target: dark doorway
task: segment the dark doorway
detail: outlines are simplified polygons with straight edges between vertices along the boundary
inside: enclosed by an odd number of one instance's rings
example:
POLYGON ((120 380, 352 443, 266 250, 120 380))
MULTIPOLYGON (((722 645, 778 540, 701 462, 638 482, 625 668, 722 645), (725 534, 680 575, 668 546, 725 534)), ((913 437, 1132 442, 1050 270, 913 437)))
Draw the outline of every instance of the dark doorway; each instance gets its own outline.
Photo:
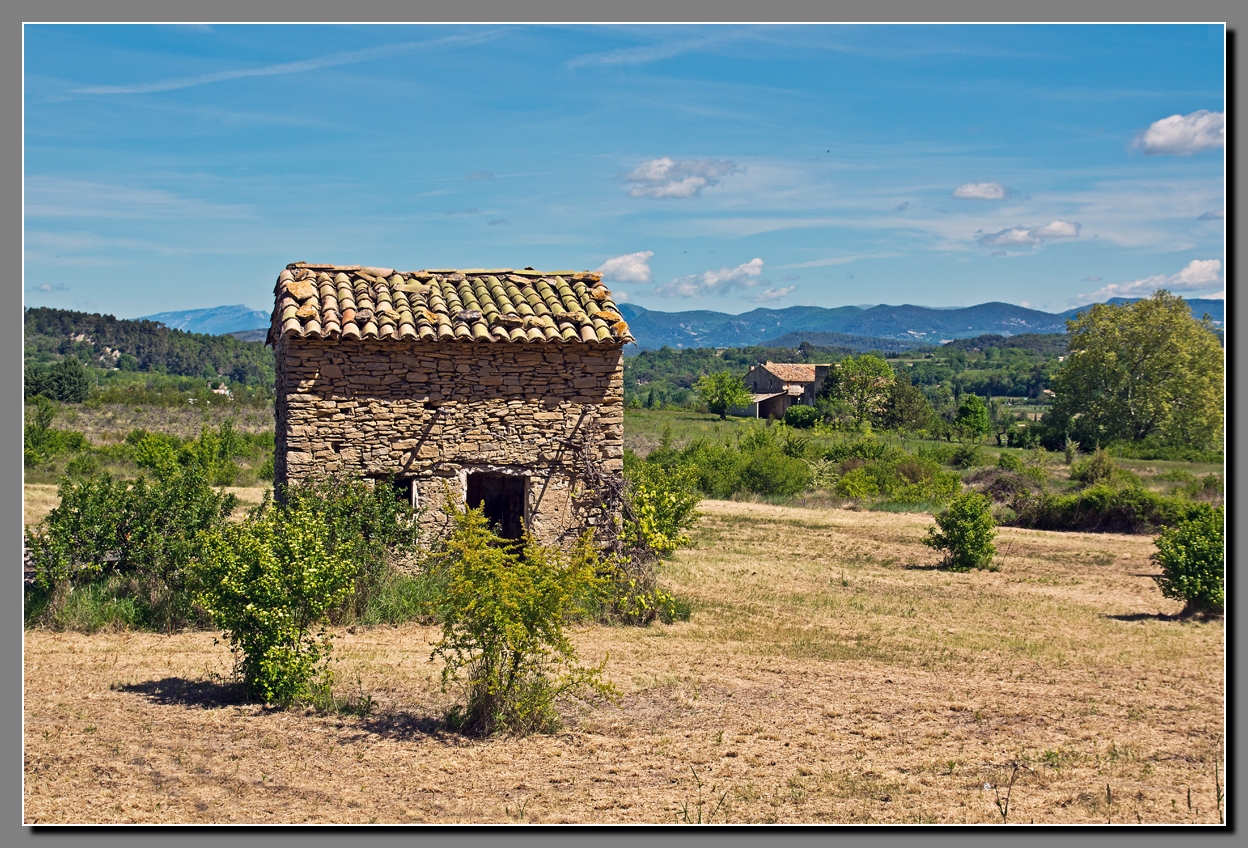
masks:
POLYGON ((513 475, 480 472, 468 474, 467 483, 467 505, 471 508, 482 507, 485 515, 499 536, 509 539, 521 538, 523 521, 525 514, 525 478, 513 475))

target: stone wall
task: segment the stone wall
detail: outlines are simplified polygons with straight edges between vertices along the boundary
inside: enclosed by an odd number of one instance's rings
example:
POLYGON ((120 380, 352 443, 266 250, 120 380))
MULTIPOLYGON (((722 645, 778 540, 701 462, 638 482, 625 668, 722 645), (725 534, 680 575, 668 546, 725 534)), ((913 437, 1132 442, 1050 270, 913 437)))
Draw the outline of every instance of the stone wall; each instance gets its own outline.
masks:
POLYGON ((276 480, 280 483, 324 473, 380 479, 391 473, 412 481, 428 539, 443 534, 447 521, 443 508, 448 494, 462 505, 466 495, 468 474, 481 471, 525 477, 525 522, 540 541, 567 543, 587 527, 609 522, 595 493, 586 491, 586 463, 594 463, 597 472, 618 479, 622 473, 623 375, 622 347, 613 345, 312 340, 282 335, 277 341, 276 480))

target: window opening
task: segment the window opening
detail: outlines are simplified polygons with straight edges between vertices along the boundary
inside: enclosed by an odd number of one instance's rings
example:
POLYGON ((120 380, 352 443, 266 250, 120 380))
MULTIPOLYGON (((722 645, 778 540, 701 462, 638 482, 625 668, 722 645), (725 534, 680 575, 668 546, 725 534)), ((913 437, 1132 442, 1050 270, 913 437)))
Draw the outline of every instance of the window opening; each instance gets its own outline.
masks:
POLYGON ((482 508, 495 533, 503 538, 516 539, 521 538, 525 513, 525 478, 520 476, 485 472, 477 472, 468 474, 466 499, 468 508, 482 508))

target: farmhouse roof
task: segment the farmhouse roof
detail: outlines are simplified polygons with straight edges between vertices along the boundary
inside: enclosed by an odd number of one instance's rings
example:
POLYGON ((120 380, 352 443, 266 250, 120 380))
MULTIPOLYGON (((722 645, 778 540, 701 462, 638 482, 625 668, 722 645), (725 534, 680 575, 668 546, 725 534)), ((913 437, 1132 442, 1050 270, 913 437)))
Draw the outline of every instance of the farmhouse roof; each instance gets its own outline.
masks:
POLYGON ((597 272, 496 269, 450 269, 397 272, 392 269, 297 262, 285 266, 275 285, 275 305, 267 340, 270 345, 282 336, 298 338, 507 342, 564 342, 608 345, 634 341, 631 333, 597 272))
POLYGON ((787 384, 801 382, 805 383, 814 382, 816 378, 815 364, 776 363, 768 362, 762 367, 787 384))

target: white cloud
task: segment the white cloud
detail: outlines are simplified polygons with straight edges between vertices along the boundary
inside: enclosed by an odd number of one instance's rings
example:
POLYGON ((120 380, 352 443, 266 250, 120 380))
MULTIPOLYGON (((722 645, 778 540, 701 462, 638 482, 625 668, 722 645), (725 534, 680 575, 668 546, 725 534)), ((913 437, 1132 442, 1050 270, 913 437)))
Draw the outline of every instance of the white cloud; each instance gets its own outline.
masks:
POLYGON ((682 199, 699 196, 704 187, 717 185, 720 177, 738 172, 735 163, 729 160, 704 159, 692 160, 675 160, 669 157, 661 157, 643 163, 625 177, 628 182, 635 183, 630 190, 630 196, 637 197, 670 198, 682 199))
POLYGON ((37 288, 38 291, 49 293, 56 292, 67 291, 68 287, 60 283, 42 283, 37 288))
POLYGON ((706 295, 724 295, 738 288, 750 288, 758 284, 764 263, 761 258, 755 258, 750 261, 731 269, 725 268, 677 278, 655 290, 656 294, 663 296, 694 297, 706 295))
POLYGON ((749 299, 753 302, 759 303, 770 302, 785 298, 797 288, 795 285, 777 288, 772 287, 749 299))
POLYGON ((495 173, 485 170, 478 170, 467 175, 466 179, 470 181, 491 181, 495 180, 495 173))
POLYGON ((1081 279, 1082 282, 1100 282, 1102 279, 1102 277, 1095 275, 1091 275, 1081 279))
POLYGON ((1023 246, 1032 246, 1042 244, 1046 239, 1065 238, 1077 238, 1081 229, 1081 223, 1055 220, 1048 224, 1038 227, 1017 226, 989 234, 976 234, 976 240, 982 246, 1014 247, 1023 246))
POLYGON ((1147 155, 1163 155, 1186 156, 1207 150, 1222 148, 1225 142, 1225 113, 1199 110, 1187 115, 1173 115, 1155 122, 1135 139, 1134 147, 1143 151, 1147 155))
POLYGON ((1115 297, 1137 297, 1148 296, 1158 289, 1164 289, 1174 292, 1202 291, 1223 286, 1224 282, 1221 278, 1222 263, 1218 259, 1193 260, 1175 275, 1158 275, 1124 283, 1110 284, 1093 293, 1079 295, 1071 301, 1072 305, 1100 302, 1115 297))
POLYGON ((1033 230, 1034 235, 1042 239, 1049 238, 1077 238, 1082 226, 1078 223, 1069 222, 1058 220, 1054 220, 1048 224, 1033 230))
POLYGON ((997 182, 987 182, 983 183, 969 183, 960 185, 953 190, 952 197, 962 199, 993 200, 1000 200, 1007 197, 1008 191, 1003 185, 997 182))
POLYGON ((604 278, 618 282, 650 283, 652 279, 651 270, 647 261, 654 256, 654 251, 641 251, 612 258, 603 263, 597 270, 604 278))
POLYGON ((611 293, 613 299, 617 304, 629 302, 631 298, 629 292, 621 290, 613 290, 611 293))

